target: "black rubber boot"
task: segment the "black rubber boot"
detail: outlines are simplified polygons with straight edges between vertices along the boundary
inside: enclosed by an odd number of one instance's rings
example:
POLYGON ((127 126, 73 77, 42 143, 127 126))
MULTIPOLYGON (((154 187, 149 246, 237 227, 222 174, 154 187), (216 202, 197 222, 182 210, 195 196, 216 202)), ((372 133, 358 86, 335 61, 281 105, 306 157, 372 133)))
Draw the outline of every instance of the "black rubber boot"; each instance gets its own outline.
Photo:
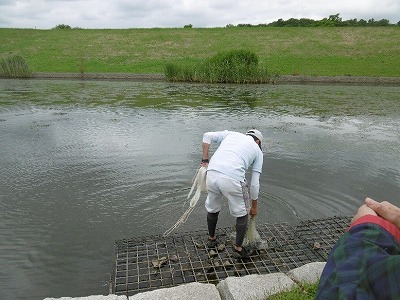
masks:
POLYGON ((235 245, 239 247, 241 247, 243 243, 247 228, 248 222, 248 214, 242 217, 238 217, 236 220, 236 240, 235 245))
MULTIPOLYGON (((215 237, 216 227, 218 219, 219 212, 215 213, 208 213, 207 216, 207 223, 209 235, 209 237, 215 237)), ((208 248, 215 248, 217 245, 217 240, 212 240, 208 239, 207 244, 206 244, 208 248)))

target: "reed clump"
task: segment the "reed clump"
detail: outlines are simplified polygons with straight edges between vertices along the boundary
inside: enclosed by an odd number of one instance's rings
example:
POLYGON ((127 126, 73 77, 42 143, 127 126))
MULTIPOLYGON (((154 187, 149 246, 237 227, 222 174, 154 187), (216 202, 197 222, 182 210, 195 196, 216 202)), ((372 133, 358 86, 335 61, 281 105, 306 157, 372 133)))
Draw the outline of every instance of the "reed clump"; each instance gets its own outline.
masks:
POLYGON ((0 77, 7 78, 27 78, 32 77, 32 72, 29 67, 28 63, 26 61, 21 55, 17 54, 4 58, 2 58, 0 62, 0 77))
POLYGON ((248 50, 232 50, 225 52, 221 52, 202 62, 192 65, 179 65, 171 63, 166 65, 165 71, 166 79, 173 82, 193 82, 216 83, 234 83, 238 84, 255 83, 269 83, 273 77, 269 74, 266 66, 259 66, 259 60, 256 54, 248 50))

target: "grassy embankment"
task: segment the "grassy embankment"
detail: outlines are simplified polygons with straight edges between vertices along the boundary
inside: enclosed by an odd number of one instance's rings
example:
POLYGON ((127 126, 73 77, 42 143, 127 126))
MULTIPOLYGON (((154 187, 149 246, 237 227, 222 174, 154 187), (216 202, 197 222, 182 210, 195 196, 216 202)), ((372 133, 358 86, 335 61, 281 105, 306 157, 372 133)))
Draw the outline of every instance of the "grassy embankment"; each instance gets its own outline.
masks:
POLYGON ((363 76, 383 76, 400 77, 400 27, 327 27, 305 28, 292 27, 286 28, 262 27, 232 27, 230 28, 165 28, 143 29, 61 29, 54 30, 16 29, 0 29, 0 58, 18 54, 25 58, 32 72, 112 73, 164 73, 166 64, 171 63, 193 65, 220 52, 241 49, 250 50, 258 56, 260 64, 267 66, 269 72, 284 75, 310 75, 335 76, 340 75, 363 76))

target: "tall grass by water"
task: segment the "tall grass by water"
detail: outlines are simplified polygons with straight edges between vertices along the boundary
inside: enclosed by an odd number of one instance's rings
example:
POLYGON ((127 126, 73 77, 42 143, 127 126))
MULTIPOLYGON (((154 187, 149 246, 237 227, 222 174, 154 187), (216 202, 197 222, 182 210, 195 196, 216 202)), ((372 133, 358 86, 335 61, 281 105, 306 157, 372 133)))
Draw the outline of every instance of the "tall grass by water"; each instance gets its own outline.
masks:
POLYGON ((32 73, 25 59, 20 55, 13 55, 8 57, 0 59, 0 77, 9 78, 28 78, 32 76, 32 73))
POLYGON ((244 49, 254 52, 258 56, 260 64, 268 67, 269 72, 284 75, 312 75, 334 76, 338 75, 363 76, 400 76, 400 58, 399 54, 400 26, 386 27, 242 27, 216 28, 158 28, 136 29, 52 29, 48 30, 0 28, 0 56, 16 54, 21 54, 26 60, 33 72, 62 72, 85 73, 99 72, 132 73, 163 73, 168 63, 193 66, 209 57, 225 51, 244 49))
POLYGON ((165 72, 167 80, 175 82, 179 81, 192 82, 221 83, 236 83, 240 84, 247 83, 265 83, 269 82, 271 77, 268 73, 266 66, 260 66, 258 57, 255 53, 247 50, 231 50, 233 51, 221 52, 193 66, 172 64, 173 63, 167 64, 165 72))

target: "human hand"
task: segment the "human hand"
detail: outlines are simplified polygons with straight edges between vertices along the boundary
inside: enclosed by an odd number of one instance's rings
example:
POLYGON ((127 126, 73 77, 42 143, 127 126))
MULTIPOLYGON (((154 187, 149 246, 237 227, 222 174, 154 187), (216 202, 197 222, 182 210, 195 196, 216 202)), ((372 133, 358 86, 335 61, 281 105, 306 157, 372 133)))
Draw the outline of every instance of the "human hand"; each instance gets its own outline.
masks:
POLYGON ((371 208, 366 204, 364 204, 359 208, 357 212, 354 216, 351 221, 351 225, 352 224, 356 221, 361 217, 365 216, 366 215, 372 215, 377 216, 377 213, 371 208))
POLYGON ((388 221, 395 225, 396 227, 400 228, 400 208, 386 201, 384 201, 380 203, 370 198, 366 198, 365 201, 365 205, 366 205, 371 209, 378 215, 388 221))
POLYGON ((257 214, 257 209, 255 208, 250 208, 250 213, 249 211, 250 218, 254 218, 257 214))
POLYGON ((249 213, 250 217, 250 218, 254 218, 257 214, 257 202, 256 200, 252 200, 252 205, 251 205, 249 213))

